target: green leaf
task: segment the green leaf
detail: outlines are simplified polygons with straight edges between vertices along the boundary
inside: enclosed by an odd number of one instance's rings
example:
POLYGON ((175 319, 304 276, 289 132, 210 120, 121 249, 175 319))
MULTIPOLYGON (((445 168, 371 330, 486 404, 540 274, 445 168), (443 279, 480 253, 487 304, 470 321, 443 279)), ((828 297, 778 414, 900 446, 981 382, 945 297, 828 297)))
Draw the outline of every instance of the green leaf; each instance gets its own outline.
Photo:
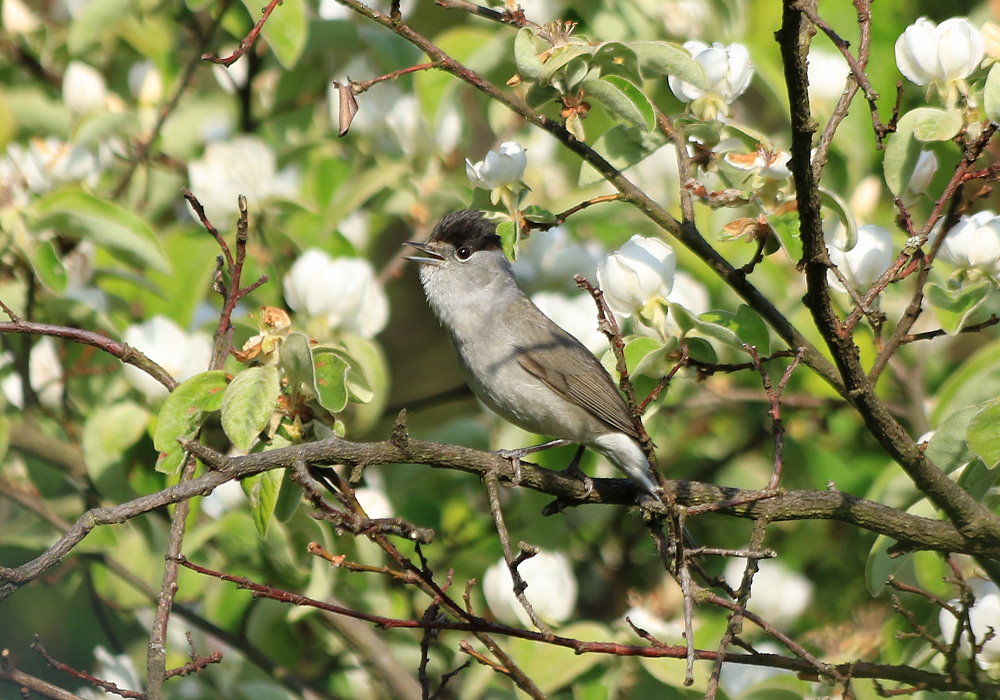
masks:
POLYGON ((533 30, 527 27, 523 27, 518 32, 514 41, 514 58, 518 74, 525 80, 538 82, 546 72, 545 64, 538 57, 540 52, 537 46, 533 30))
POLYGON ((683 340, 683 344, 687 346, 688 354, 692 359, 709 364, 714 364, 718 363, 718 357, 713 347, 707 340, 697 337, 687 337, 683 340))
POLYGON ((94 147, 111 137, 124 138, 129 138, 139 130, 139 124, 135 115, 131 112, 96 112, 85 119, 77 129, 73 139, 75 143, 89 147, 94 147))
POLYGON ((945 473, 950 473, 971 460, 973 456, 969 448, 966 436, 973 416, 981 409, 981 405, 968 406, 953 413, 936 428, 924 451, 926 456, 931 460, 945 473))
POLYGON ((258 534, 261 538, 265 537, 277 503, 282 484, 282 470, 271 470, 243 479, 241 485, 249 500, 252 518, 258 534))
MULTIPOLYGON (((724 344, 737 349, 742 349, 744 342, 730 326, 734 321, 734 316, 731 312, 709 311, 695 318, 695 330, 702 335, 716 340, 724 344)), ((672 311, 678 305, 670 304, 672 311)))
MULTIPOLYGON (((275 8, 263 27, 262 33, 278 60, 286 70, 295 67, 305 46, 307 35, 307 24, 304 4, 304 0, 283 0, 275 8)), ((262 4, 259 0, 242 0, 255 23, 259 20, 262 4)))
POLYGON ((991 121, 996 122, 1000 122, 1000 68, 1000 64, 995 63, 988 73, 984 86, 983 101, 986 117, 991 121))
POLYGON ((309 338, 302 332, 293 332, 282 342, 279 352, 280 362, 283 369, 288 389, 293 395, 304 394, 309 397, 316 396, 317 392, 315 388, 316 380, 309 338))
POLYGON ((904 128, 911 128, 914 136, 918 140, 923 142, 942 141, 950 140, 957 135, 962 126, 962 118, 961 113, 955 110, 946 110, 926 107, 912 110, 903 116, 900 120, 900 124, 906 123, 904 128))
POLYGON ((883 590, 889 577, 896 575, 899 570, 913 558, 913 552, 906 552, 898 556, 892 556, 888 550, 897 545, 897 541, 884 535, 878 535, 866 561, 865 574, 865 579, 868 590, 872 597, 877 597, 883 590))
POLYGON ((67 47, 71 55, 80 56, 106 36, 114 32, 116 26, 122 19, 130 14, 130 0, 93 0, 83 5, 79 13, 70 24, 67 40, 67 47))
MULTIPOLYGON (((569 686, 584 673, 600 661, 596 654, 576 654, 571 649, 537 644, 528 640, 511 639, 509 644, 511 656, 526 675, 536 681, 541 692, 546 695, 552 695, 560 689, 569 686)), ((609 630, 602 625, 592 622, 578 622, 559 628, 559 634, 579 639, 604 639, 610 634, 609 630)), ((530 601, 531 592, 527 593, 530 601)))
POLYGON ((691 56, 689 52, 679 45, 663 41, 651 41, 647 42, 634 42, 629 45, 636 53, 640 70, 645 78, 661 78, 666 75, 672 75, 690 84, 703 90, 707 89, 707 80, 702 66, 691 56))
POLYGON ((531 83, 525 96, 525 100, 528 106, 534 109, 537 109, 560 96, 560 92, 550 86, 537 83, 531 83))
POLYGON ((587 94, 602 103, 613 116, 641 130, 649 131, 655 127, 654 109, 648 99, 636 85, 621 76, 607 76, 600 79, 584 81, 581 87, 587 94))
MULTIPOLYGON (((593 145, 594 150, 601 154, 608 162, 619 170, 623 170, 639 162, 665 144, 667 139, 658 131, 647 131, 620 124, 603 133, 593 145)), ((582 188, 601 182, 605 178, 589 163, 583 162, 577 183, 582 188)))
POLYGON ((981 458, 986 466, 992 468, 1000 461, 1000 399, 988 403, 972 416, 967 432, 968 447, 981 458))
POLYGON ((557 77, 558 71, 576 59, 583 57, 589 57, 593 50, 590 46, 582 44, 569 44, 559 49, 552 52, 552 56, 544 63, 544 69, 539 81, 545 84, 552 83, 557 77))
POLYGON ((504 253, 507 258, 512 261, 516 260, 517 246, 517 238, 516 229, 512 221, 503 221, 497 226, 496 233, 500 237, 504 253))
POLYGON ((107 248, 110 253, 126 263, 141 268, 150 267, 161 272, 169 272, 169 267, 159 241, 150 227, 141 219, 126 209, 80 190, 66 189, 51 194, 38 201, 34 207, 34 212, 43 218, 42 225, 56 229, 63 233, 72 233, 94 241, 97 245, 107 248))
POLYGON ((744 343, 755 347, 760 354, 765 355, 770 353, 769 335, 767 327, 760 315, 746 304, 741 304, 735 315, 732 328, 744 343))
POLYGON ((221 407, 221 421, 224 432, 236 448, 243 453, 247 452, 260 432, 266 427, 274 410, 280 391, 278 369, 273 366, 250 367, 236 375, 225 391, 221 407))
POLYGON ((828 208, 833 210, 843 224, 846 232, 846 236, 841 249, 846 252, 854 248, 857 243, 858 234, 856 221, 847 204, 837 193, 823 188, 819 188, 821 203, 828 208))
POLYGON ((215 370, 197 374, 181 383, 168 395, 159 411, 156 428, 154 432, 154 448, 160 452, 170 452, 178 447, 177 438, 192 435, 200 425, 204 413, 220 410, 227 386, 225 371, 215 370))
POLYGON ((522 215, 528 220, 540 223, 555 223, 555 214, 548 210, 537 205, 530 205, 522 210, 522 215))
POLYGON ((124 452, 131 447, 144 435, 150 416, 147 410, 135 402, 126 401, 95 410, 83 426, 82 447, 88 474, 95 482, 99 482, 106 469, 120 460, 124 452))
POLYGON ((350 368, 348 363, 340 354, 331 348, 315 347, 312 352, 313 356, 315 379, 315 385, 320 405, 333 414, 343 411, 348 401, 347 375, 350 368))
POLYGON ((896 133, 889 135, 883 165, 886 182, 893 194, 899 196, 904 192, 911 179, 921 151, 921 142, 949 140, 957 134, 962 124, 961 116, 957 112, 931 108, 918 108, 906 113, 898 122, 896 133))
POLYGON ((643 81, 638 64, 637 53, 628 45, 618 41, 609 41, 601 44, 593 54, 591 65, 600 69, 601 77, 620 76, 634 84, 643 81))
POLYGON ((802 258, 803 248, 801 239, 798 212, 790 211, 769 218, 769 223, 782 247, 792 262, 797 263, 802 258))
POLYGON ((6 416, 0 415, 0 461, 4 460, 7 454, 9 446, 10 430, 10 423, 6 416))
POLYGON ((967 285, 957 289, 951 289, 940 286, 934 283, 928 283, 924 288, 925 297, 931 306, 935 315, 942 327, 949 335, 953 335, 959 331, 969 317, 986 298, 992 284, 985 280, 975 284, 967 285))
POLYGON ((39 242, 35 245, 30 257, 31 267, 39 281, 49 290, 57 294, 62 294, 65 290, 69 278, 52 241, 45 240, 39 242))

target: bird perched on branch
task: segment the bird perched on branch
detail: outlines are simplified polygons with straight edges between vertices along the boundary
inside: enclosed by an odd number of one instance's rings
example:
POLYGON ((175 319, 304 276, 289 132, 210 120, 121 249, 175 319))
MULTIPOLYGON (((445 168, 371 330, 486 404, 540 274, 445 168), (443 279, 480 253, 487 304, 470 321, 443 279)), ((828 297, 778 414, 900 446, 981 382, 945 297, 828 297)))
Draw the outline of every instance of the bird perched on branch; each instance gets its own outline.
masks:
MULTIPOLYGON (((575 443, 599 452, 655 498, 659 490, 649 462, 638 441, 639 434, 616 384, 594 355, 575 338, 543 314, 518 286, 493 225, 480 211, 464 210, 448 214, 436 225, 428 242, 407 242, 424 254, 407 258, 420 263, 419 274, 429 305, 451 336, 472 392, 491 410, 508 421, 531 432, 557 438, 556 444, 575 443)), ((504 453, 519 458, 534 448, 504 453)))

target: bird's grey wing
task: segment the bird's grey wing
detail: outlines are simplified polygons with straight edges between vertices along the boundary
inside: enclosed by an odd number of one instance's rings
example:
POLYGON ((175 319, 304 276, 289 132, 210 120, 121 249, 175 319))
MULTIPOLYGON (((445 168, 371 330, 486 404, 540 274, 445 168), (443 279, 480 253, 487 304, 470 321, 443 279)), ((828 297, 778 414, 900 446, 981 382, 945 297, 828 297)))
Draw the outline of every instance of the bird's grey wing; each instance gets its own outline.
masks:
POLYGON ((549 328, 532 329, 519 340, 516 357, 522 367, 569 401, 584 408, 600 420, 628 435, 638 437, 625 402, 608 373, 590 351, 575 338, 556 326, 549 328))

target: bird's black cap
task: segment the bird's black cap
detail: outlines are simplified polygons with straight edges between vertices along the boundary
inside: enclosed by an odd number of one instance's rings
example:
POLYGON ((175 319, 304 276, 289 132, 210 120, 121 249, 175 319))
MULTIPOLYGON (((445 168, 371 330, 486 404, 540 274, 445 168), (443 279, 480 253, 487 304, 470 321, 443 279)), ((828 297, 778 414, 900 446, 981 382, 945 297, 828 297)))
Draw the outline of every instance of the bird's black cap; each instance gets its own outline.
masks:
POLYGON ((496 232, 496 225, 490 221, 478 210, 461 210, 447 214, 441 219, 435 227, 430 237, 430 242, 447 243, 457 249, 464 246, 470 248, 474 251, 485 250, 502 250, 501 241, 496 232))

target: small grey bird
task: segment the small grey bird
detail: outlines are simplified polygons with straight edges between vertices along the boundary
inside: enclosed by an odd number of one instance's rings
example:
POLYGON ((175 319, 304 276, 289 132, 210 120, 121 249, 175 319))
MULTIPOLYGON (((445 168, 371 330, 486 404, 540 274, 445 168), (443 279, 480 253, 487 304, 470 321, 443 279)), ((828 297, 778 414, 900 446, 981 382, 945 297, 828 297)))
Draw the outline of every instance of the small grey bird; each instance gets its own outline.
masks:
POLYGON ((479 211, 463 210, 447 214, 435 227, 427 243, 407 242, 425 255, 407 258, 420 263, 419 274, 429 304, 451 337, 473 393, 496 414, 523 429, 585 446, 603 455, 653 496, 659 492, 626 405, 612 378, 590 351, 541 312, 519 288, 493 225, 479 211))

